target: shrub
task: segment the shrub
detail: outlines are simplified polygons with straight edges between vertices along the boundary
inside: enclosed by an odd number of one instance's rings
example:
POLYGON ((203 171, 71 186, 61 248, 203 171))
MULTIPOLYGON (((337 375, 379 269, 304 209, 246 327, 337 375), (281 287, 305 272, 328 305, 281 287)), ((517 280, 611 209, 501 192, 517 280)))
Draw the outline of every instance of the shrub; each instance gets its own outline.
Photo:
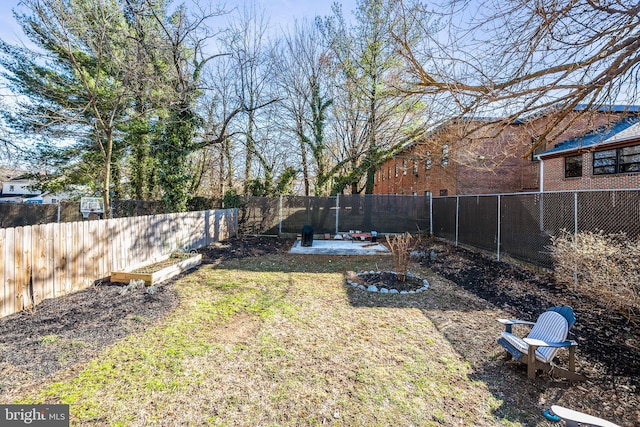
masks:
POLYGON ((551 250, 555 262, 554 275, 557 282, 573 287, 574 292, 584 294, 603 302, 606 306, 619 312, 632 322, 636 323, 640 314, 640 265, 638 261, 640 257, 640 240, 633 241, 628 239, 626 234, 605 234, 601 232, 583 232, 576 235, 564 231, 560 236, 553 237, 551 250))
POLYGON ((390 238, 387 234, 386 239, 392 253, 392 259, 396 273, 397 278, 402 282, 406 280, 410 258, 410 253, 416 246, 418 242, 409 232, 403 234, 394 236, 390 238))

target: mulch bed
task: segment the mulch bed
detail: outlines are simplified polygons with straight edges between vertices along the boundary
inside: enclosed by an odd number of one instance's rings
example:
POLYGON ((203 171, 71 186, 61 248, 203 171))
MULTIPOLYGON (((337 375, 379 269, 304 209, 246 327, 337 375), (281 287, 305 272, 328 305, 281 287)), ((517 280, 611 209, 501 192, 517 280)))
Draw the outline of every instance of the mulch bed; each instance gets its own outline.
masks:
POLYGON ((421 278, 413 276, 407 276, 404 281, 400 279, 398 275, 392 272, 383 271, 371 272, 360 272, 357 276, 355 272, 347 272, 346 278, 367 288, 371 285, 376 286, 378 289, 385 288, 389 290, 394 289, 398 291, 415 291, 422 288, 425 284, 421 278))
MULTIPOLYGON (((559 399, 567 406, 628 426, 640 426, 640 330, 621 315, 604 306, 602 302, 583 296, 564 286, 556 283, 549 272, 535 270, 511 263, 498 261, 489 256, 432 240, 424 242, 420 249, 425 255, 417 262, 478 298, 488 308, 498 309, 506 317, 534 321, 539 314, 556 305, 569 305, 575 310, 577 320, 570 332, 570 337, 579 343, 576 354, 577 370, 588 378, 586 382, 572 385, 565 380, 545 377, 530 381, 526 379, 526 365, 512 363, 506 359, 502 361, 489 360, 491 352, 502 350, 495 342, 495 337, 486 345, 493 350, 474 350, 464 355, 481 371, 480 378, 505 396, 513 407, 538 407, 546 398, 549 406, 559 399), (498 378, 491 372, 501 372, 498 378), (480 356, 485 360, 473 360, 480 356)), ((474 311, 465 309, 463 300, 458 300, 455 317, 467 329, 483 334, 488 325, 478 323, 474 311)), ((566 358, 566 354, 559 354, 560 359, 566 358)))
POLYGON ((511 313, 513 318, 534 321, 539 314, 556 305, 569 305, 575 310, 577 320, 570 333, 579 344, 580 357, 589 359, 591 363, 598 366, 600 375, 606 376, 617 386, 628 390, 633 393, 640 393, 640 330, 632 324, 621 314, 613 312, 600 302, 573 292, 566 287, 556 284, 549 273, 538 273, 504 262, 499 262, 485 255, 439 243, 431 244, 424 248, 424 252, 436 255, 423 257, 420 262, 439 275, 454 282, 466 290, 480 297, 493 305, 511 313))

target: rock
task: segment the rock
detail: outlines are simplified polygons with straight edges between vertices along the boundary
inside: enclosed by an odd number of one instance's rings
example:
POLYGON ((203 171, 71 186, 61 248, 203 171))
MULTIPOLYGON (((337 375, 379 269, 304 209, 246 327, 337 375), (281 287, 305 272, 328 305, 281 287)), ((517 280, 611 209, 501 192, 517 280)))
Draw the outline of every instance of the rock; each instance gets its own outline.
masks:
POLYGON ((359 286, 358 284, 358 288, 362 290, 367 290, 364 285, 360 284, 359 286))
POLYGON ((409 293, 408 291, 404 290, 399 292, 401 293, 400 294, 404 295, 409 293))
POLYGON ((393 294, 397 294, 400 292, 396 289, 392 289, 388 292, 390 293, 393 294))
POLYGON ((155 285, 151 285, 153 286, 150 286, 145 289, 145 293, 152 295, 156 293, 158 289, 159 288, 155 285))
POLYGON ((378 292, 378 288, 374 285, 370 285, 367 289, 367 291, 372 292, 378 292))
POLYGON ((123 295, 129 292, 133 291, 137 289, 141 289, 145 287, 145 283, 144 280, 136 280, 132 279, 127 286, 126 286, 120 291, 120 295, 123 295))
POLYGON ((389 289, 385 288, 381 288, 380 291, 380 293, 385 293, 383 294, 389 293, 389 289))

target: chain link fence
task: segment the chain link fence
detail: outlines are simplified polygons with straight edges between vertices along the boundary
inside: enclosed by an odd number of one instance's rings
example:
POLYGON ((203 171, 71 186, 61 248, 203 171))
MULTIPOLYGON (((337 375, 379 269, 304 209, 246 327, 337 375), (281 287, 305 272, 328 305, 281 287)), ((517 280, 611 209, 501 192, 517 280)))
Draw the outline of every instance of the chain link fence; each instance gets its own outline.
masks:
POLYGON ((300 233, 303 225, 312 225, 315 234, 337 234, 351 230, 376 231, 380 233, 429 232, 430 197, 426 196, 396 195, 342 195, 330 197, 284 196, 279 198, 241 197, 239 211, 239 226, 242 233, 272 235, 300 233))
POLYGON ((496 195, 439 197, 433 198, 433 235, 459 244, 493 252, 498 258, 509 257, 550 269, 554 265, 550 252, 551 238, 564 232, 575 233, 585 232, 624 233, 630 240, 640 238, 640 190, 610 190, 598 191, 504 194, 496 195))
MULTIPOLYGON (((304 225, 312 225, 316 234, 336 234, 351 230, 376 231, 380 233, 427 232, 452 242, 494 253, 498 258, 509 257, 547 268, 554 267, 549 248, 553 236, 560 236, 563 232, 576 233, 589 231, 610 234, 624 234, 631 240, 640 239, 640 190, 608 190, 604 191, 589 191, 505 194, 440 197, 401 195, 344 195, 329 197, 283 196, 278 198, 256 197, 241 197, 238 215, 239 228, 242 233, 267 235, 298 234, 304 225)), ((64 202, 59 205, 0 205, 0 227, 11 227, 52 222, 81 221, 78 202, 64 202)), ((148 215, 162 211, 162 202, 122 202, 114 203, 114 216, 148 215)))

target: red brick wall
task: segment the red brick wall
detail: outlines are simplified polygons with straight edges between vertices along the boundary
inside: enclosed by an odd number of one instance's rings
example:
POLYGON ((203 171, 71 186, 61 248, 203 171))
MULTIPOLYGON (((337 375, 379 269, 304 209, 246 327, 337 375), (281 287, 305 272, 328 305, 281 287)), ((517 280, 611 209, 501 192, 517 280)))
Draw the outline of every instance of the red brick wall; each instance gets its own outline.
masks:
POLYGON ((424 195, 427 191, 436 196, 440 195, 440 190, 446 190, 449 195, 456 194, 455 166, 451 162, 445 166, 441 166, 441 156, 432 156, 430 170, 425 167, 425 158, 414 150, 403 153, 401 157, 397 157, 389 160, 378 170, 374 187, 374 194, 401 194, 409 195, 413 194, 424 195), (414 159, 417 163, 417 172, 414 172, 413 165, 414 159), (404 159, 407 159, 407 169, 403 170, 404 159), (399 173, 395 177, 395 169, 396 165, 399 173))
POLYGON ((582 154, 583 166, 582 177, 568 178, 564 178, 564 157, 560 157, 544 160, 544 191, 583 190, 625 189, 640 188, 640 173, 630 173, 606 175, 593 175, 593 152, 587 152, 582 154))
MULTIPOLYGON (((480 122, 472 122, 473 128, 467 123, 454 124, 425 141, 416 144, 385 163, 376 175, 374 194, 423 194, 427 190, 437 197, 441 190, 447 190, 448 195, 505 193, 540 190, 539 162, 531 160, 530 153, 533 137, 541 134, 554 118, 546 116, 531 120, 524 124, 498 125, 484 125, 480 122), (441 166, 442 144, 449 144, 449 165, 441 166), (426 151, 431 151, 432 168, 426 171, 424 165, 426 151), (414 158, 418 161, 418 173, 414 174, 412 166, 414 158), (403 160, 407 160, 406 175, 402 167, 403 160), (398 176, 394 172, 397 164, 398 176), (389 166, 392 170, 389 179, 389 166), (380 178, 384 172, 384 181, 380 178)), ((620 119, 620 115, 605 113, 589 113, 567 117, 550 133, 546 143, 538 151, 543 151, 562 141, 582 135, 591 130, 620 119)), ((550 161, 545 162, 545 190, 560 189, 574 189, 573 183, 575 179, 564 180, 564 161, 560 158, 562 168, 556 172, 552 170, 556 166, 550 161)), ((589 188, 607 188, 611 181, 618 186, 609 188, 623 188, 620 177, 599 177, 590 178, 589 188)), ((626 180, 630 188, 636 187, 634 175, 626 180)), ((583 163, 592 165, 590 160, 583 163)))

